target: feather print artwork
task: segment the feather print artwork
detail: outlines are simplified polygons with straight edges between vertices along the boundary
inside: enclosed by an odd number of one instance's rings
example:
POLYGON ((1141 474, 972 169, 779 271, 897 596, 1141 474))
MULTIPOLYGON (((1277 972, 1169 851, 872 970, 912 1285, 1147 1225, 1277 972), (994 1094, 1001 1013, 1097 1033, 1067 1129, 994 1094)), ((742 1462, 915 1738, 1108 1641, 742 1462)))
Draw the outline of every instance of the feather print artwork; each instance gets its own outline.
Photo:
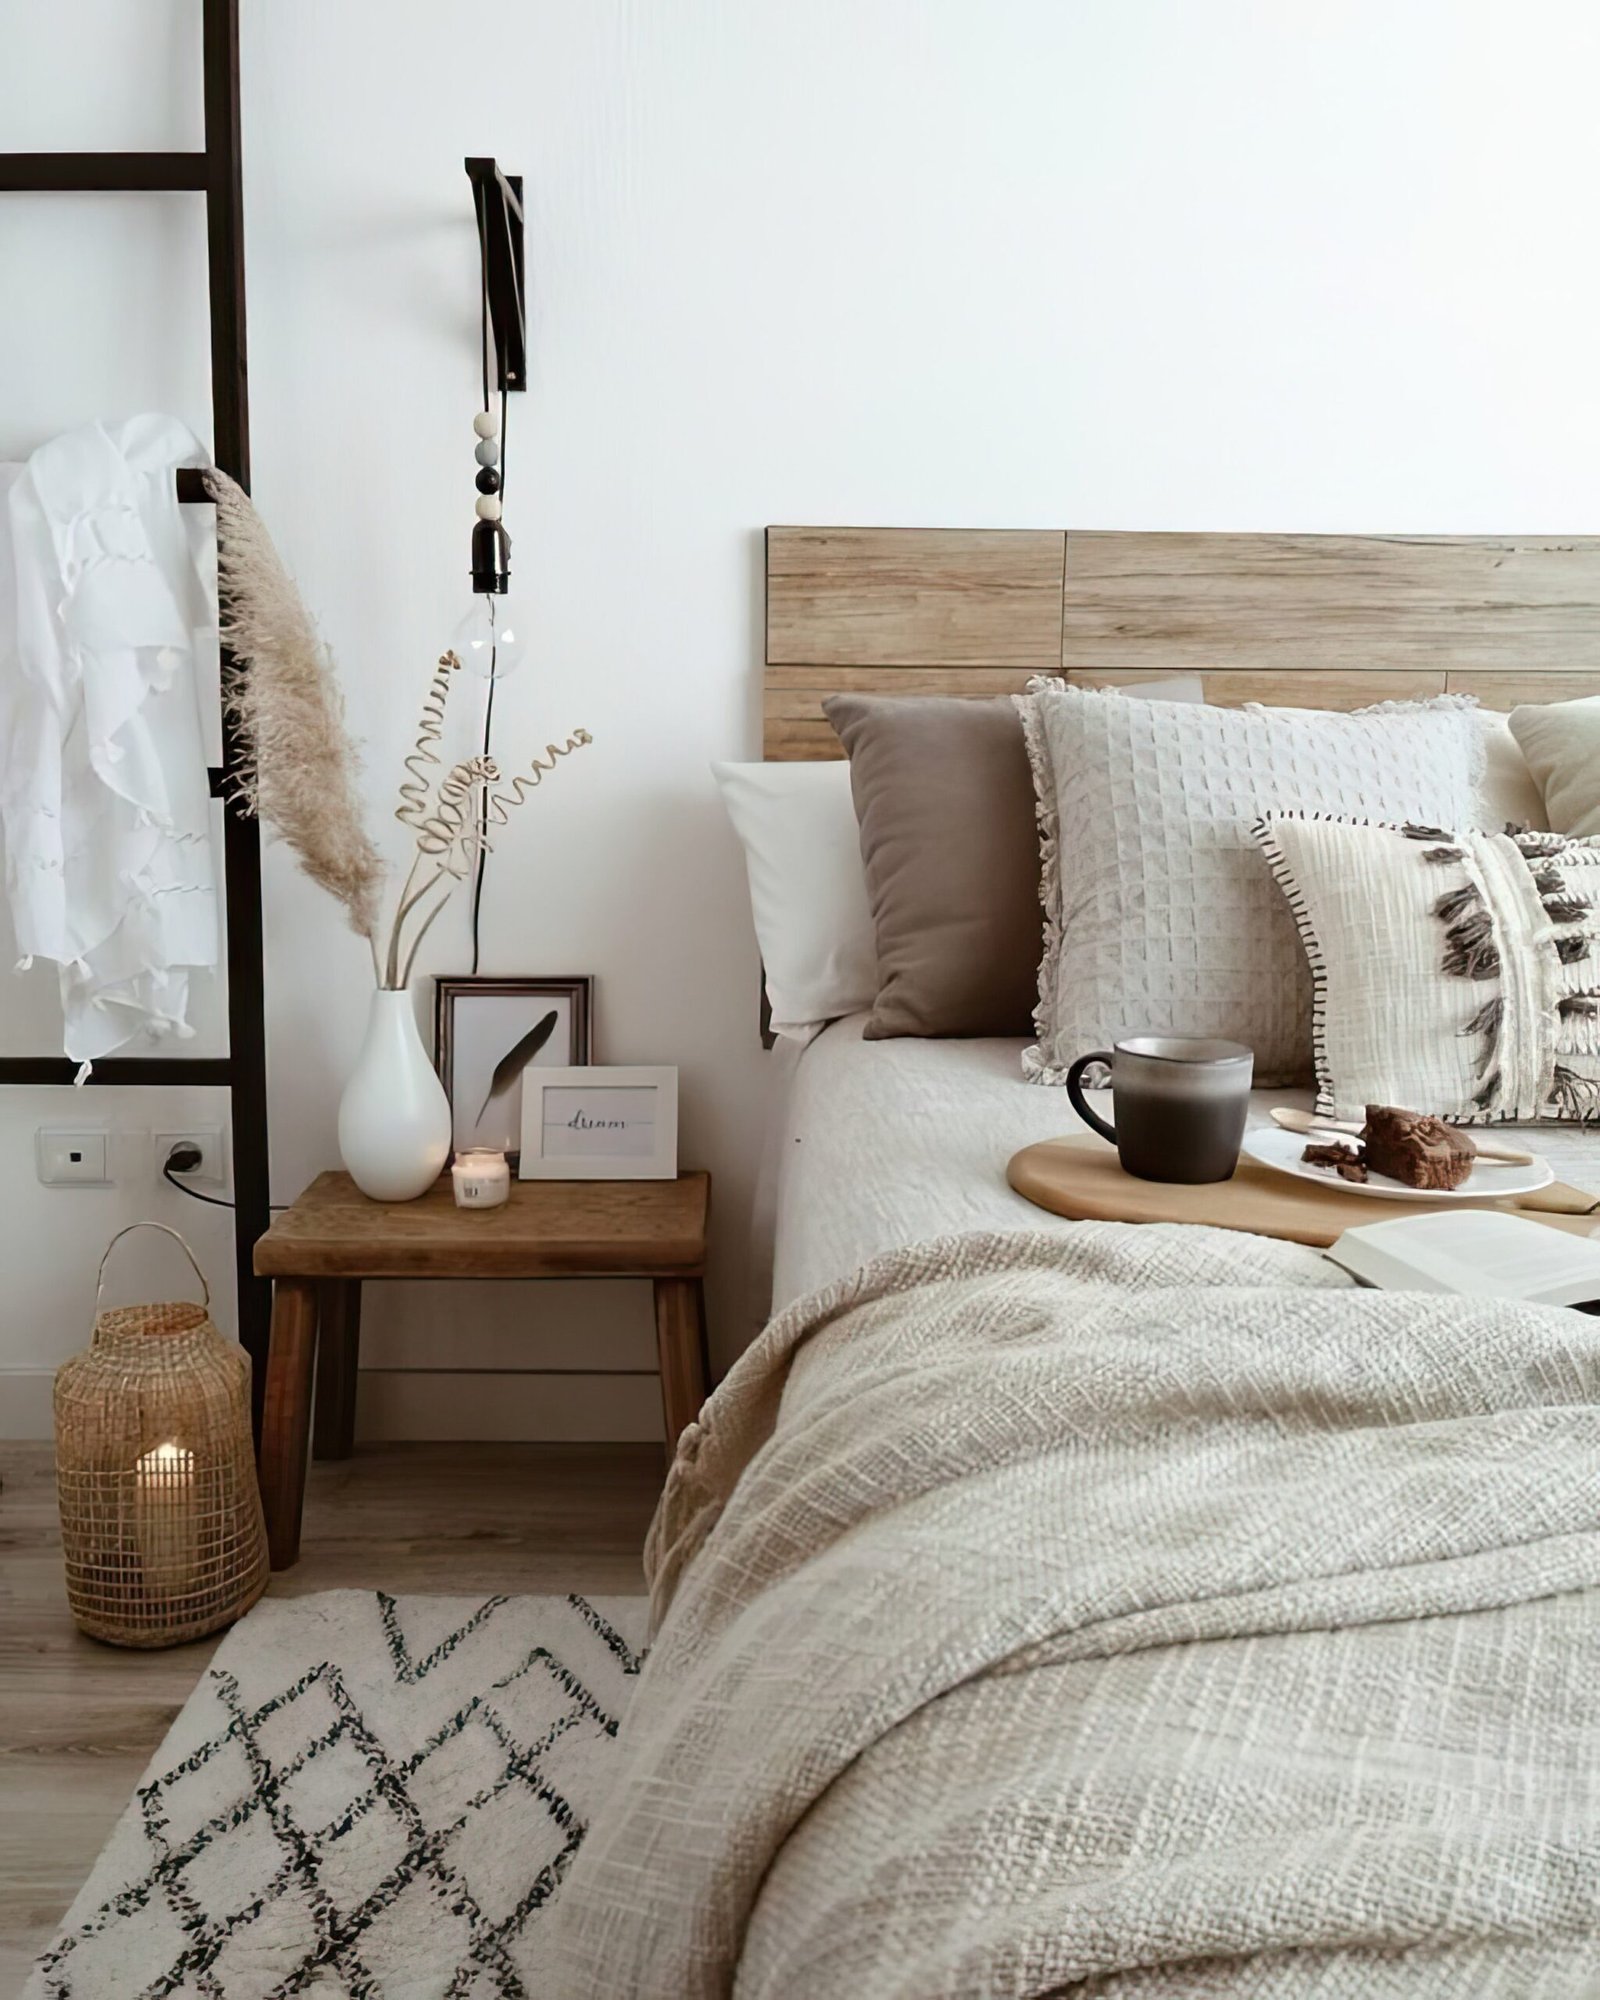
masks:
POLYGON ((516 1041, 495 1065, 484 1100, 474 1124, 481 1125, 492 1104, 507 1093, 520 1079, 524 1070, 550 1039, 558 1019, 557 1009, 546 1013, 534 1027, 516 1041))

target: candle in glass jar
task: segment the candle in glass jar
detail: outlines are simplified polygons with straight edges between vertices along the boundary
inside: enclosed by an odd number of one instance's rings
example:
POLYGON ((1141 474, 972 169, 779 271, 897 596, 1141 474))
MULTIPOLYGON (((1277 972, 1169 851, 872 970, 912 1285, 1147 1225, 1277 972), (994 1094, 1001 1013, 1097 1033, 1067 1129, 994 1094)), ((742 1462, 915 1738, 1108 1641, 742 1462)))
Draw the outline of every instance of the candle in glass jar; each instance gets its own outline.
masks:
POLYGON ((493 1149, 470 1149, 458 1155, 451 1169, 455 1203, 461 1208, 488 1208, 505 1204, 509 1198, 510 1178, 508 1162, 503 1152, 493 1149))
POLYGON ((198 1536, 195 1508, 195 1453, 172 1442, 164 1442, 141 1455, 135 1462, 134 1526, 145 1583, 148 1590, 170 1594, 188 1587, 196 1565, 198 1536))

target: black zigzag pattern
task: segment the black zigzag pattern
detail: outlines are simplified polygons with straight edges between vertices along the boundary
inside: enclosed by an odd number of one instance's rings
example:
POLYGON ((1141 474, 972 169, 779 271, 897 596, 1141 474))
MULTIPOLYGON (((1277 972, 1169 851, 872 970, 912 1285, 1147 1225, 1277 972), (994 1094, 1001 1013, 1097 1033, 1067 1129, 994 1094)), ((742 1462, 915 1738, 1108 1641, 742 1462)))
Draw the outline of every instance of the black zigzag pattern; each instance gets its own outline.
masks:
MULTIPOLYGON (((213 1666, 208 1681, 226 1720, 216 1732, 139 1790, 136 1801, 148 1857, 147 1869, 59 1938, 39 1961, 38 1976, 50 2000, 97 2000, 110 1991, 99 1974, 92 1988, 81 1981, 85 1945, 100 1938, 114 1947, 118 1925, 170 1917, 170 1961, 126 1992, 126 2000, 155 2000, 179 1992, 229 2000, 216 1968, 223 1953, 286 1898, 294 1902, 295 1959, 272 1989, 273 2000, 306 1992, 331 1968, 356 2000, 384 2000, 384 1983, 370 1962, 387 1914, 413 1885, 466 1927, 467 1949, 444 1991, 451 2000, 490 1994, 520 2000, 527 1994, 511 1950, 563 1879, 586 1831, 582 1813, 542 1769, 554 1745, 575 1730, 614 1739, 621 1721, 547 1644, 536 1643, 486 1687, 469 1695, 407 1756, 388 1750, 339 1665, 316 1663, 266 1701, 246 1702, 233 1672, 213 1666), (554 1856, 533 1872, 508 1909, 490 1917, 459 1858, 462 1834, 476 1816, 509 1793, 530 1816, 546 1825, 557 1843, 554 1856), (327 1884, 327 1856, 362 1820, 381 1810, 402 1830, 402 1850, 368 1893, 342 1906, 327 1884), (430 1826, 415 1794, 418 1777, 470 1728, 485 1731, 499 1751, 495 1774, 430 1826), (273 1862, 229 1908, 208 1904, 203 1863, 220 1842, 249 1828, 269 1832, 273 1862), (190 1832, 175 1839, 167 1806, 173 1787, 201 1773, 226 1751, 241 1753, 249 1781, 190 1832), (304 1825, 290 1804, 296 1781, 340 1746, 353 1752, 364 1777, 331 1820, 304 1825), (274 1762, 262 1737, 317 1690, 327 1697, 334 1719, 299 1740, 293 1754, 274 1762), (515 1692, 530 1676, 558 1692, 558 1712, 526 1741, 517 1734, 515 1692)), ((492 1597, 420 1658, 408 1646, 395 1598, 373 1593, 395 1686, 415 1689, 516 1600, 492 1597)), ((644 1657, 583 1597, 566 1601, 629 1678, 639 1673, 644 1657)))

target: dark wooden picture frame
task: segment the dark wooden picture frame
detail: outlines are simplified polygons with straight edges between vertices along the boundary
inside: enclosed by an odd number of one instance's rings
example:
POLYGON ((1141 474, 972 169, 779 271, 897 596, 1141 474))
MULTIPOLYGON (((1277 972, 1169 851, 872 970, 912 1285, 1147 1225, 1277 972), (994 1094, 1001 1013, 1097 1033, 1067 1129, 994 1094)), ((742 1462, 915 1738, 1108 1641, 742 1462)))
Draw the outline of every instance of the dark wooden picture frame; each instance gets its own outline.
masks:
POLYGON ((452 1153, 466 1143, 503 1145, 514 1173, 520 1157, 521 1069, 515 1071, 515 1081, 484 1097, 484 1111, 464 1120, 457 1099, 457 1085, 469 1068, 475 1071, 474 1094, 489 1083, 493 1069, 553 1007, 558 1016, 557 1028, 528 1060, 558 1067, 584 1066, 592 1062, 591 1034, 593 982, 591 975, 543 978, 471 975, 436 979, 434 1036, 435 1064, 452 1108, 452 1153), (497 1008, 499 1033, 489 1047, 502 1050, 495 1056, 470 1043, 457 1018, 459 1008, 477 1002, 526 1002, 525 1020, 506 1021, 507 1006, 497 1008), (484 1123, 492 1102, 499 1105, 498 1119, 489 1130, 484 1123), (566 1036, 561 1037, 559 1015, 566 1012, 566 1036))

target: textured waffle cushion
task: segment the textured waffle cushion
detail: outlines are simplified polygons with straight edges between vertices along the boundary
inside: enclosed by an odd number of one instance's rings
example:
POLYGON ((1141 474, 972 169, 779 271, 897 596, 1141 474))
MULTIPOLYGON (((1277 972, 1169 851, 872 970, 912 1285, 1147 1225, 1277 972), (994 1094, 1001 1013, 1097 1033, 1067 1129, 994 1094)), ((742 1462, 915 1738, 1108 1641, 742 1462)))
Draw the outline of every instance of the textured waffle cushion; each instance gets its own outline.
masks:
POLYGON ((1253 1048, 1258 1085, 1303 1083, 1312 1070, 1312 982, 1293 919, 1250 830, 1266 812, 1301 810, 1448 826, 1474 823, 1484 737, 1472 701, 1454 697, 1339 714, 1312 710, 1173 706, 1075 689, 1045 688, 1019 706, 1028 740, 1040 817, 1045 940, 1035 1020, 1039 1043, 1023 1059, 1032 1080, 1057 1084, 1074 1058, 1132 1033, 1229 1038, 1253 1048))
MULTIPOLYGON (((1038 839, 1033 786, 1022 726, 1010 700, 842 694, 822 704, 847 754, 875 941, 879 985, 864 1038, 1024 1035, 1031 1020, 1041 942, 1038 839)), ((1141 699, 1203 702, 1201 679, 1190 676, 1143 685, 1141 699)))
POLYGON ((1359 1118, 1368 1102, 1395 1105, 1460 1122, 1591 1120, 1600 1109, 1600 935, 1596 925, 1600 840, 1568 840, 1553 834, 1448 833, 1429 826, 1389 827, 1349 819, 1265 816, 1253 831, 1298 926, 1314 984, 1314 1044, 1319 1113, 1359 1118))

